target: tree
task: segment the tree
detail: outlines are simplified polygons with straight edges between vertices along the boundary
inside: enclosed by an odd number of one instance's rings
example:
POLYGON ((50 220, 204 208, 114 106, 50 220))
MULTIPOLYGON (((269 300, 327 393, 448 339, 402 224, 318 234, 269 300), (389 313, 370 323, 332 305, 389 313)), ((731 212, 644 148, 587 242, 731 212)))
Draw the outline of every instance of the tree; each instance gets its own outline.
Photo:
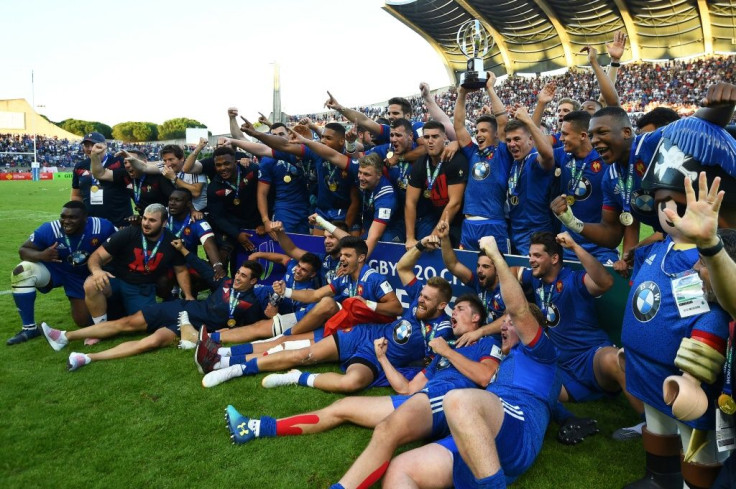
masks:
POLYGON ((157 139, 158 135, 158 128, 157 124, 149 122, 134 122, 130 121, 117 124, 112 128, 112 135, 114 139, 120 140, 126 142, 134 142, 153 141, 157 139))
POLYGON ((77 135, 83 136, 91 132, 99 132, 107 139, 112 138, 112 127, 97 121, 89 121, 73 119, 67 119, 57 124, 63 129, 77 135))
POLYGON ((181 117, 183 118, 176 118, 168 120, 158 126, 158 140, 181 139, 185 138, 187 128, 206 128, 207 126, 195 120, 181 117))

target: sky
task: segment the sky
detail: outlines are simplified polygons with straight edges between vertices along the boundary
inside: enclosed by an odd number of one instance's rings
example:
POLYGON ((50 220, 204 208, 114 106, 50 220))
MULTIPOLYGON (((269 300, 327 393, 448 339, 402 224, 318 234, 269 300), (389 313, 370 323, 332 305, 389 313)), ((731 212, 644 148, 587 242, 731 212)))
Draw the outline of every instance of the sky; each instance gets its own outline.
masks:
POLYGON ((280 65, 282 111, 292 114, 319 112, 330 91, 342 105, 354 106, 384 101, 392 96, 416 94, 421 80, 436 88, 450 84, 439 54, 417 34, 380 8, 383 0, 206 0, 128 0, 124 1, 30 0, 4 3, 0 26, 0 43, 3 47, 0 99, 26 98, 30 104, 35 91, 36 109, 54 122, 70 118, 99 121, 111 125, 127 121, 147 121, 159 124, 174 117, 188 117, 204 123, 214 134, 228 132, 227 107, 235 106, 248 117, 255 120, 258 112, 271 113, 274 61, 280 65))

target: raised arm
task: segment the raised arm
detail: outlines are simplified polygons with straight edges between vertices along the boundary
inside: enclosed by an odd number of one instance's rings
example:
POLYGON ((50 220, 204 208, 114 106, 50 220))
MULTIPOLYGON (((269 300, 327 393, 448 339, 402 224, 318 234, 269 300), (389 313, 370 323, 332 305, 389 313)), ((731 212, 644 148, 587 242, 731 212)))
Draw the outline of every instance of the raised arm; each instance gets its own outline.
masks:
POLYGON ((198 163, 197 158, 201 152, 208 143, 207 138, 200 138, 199 142, 195 148, 187 157, 182 167, 182 172, 187 173, 201 173, 202 168, 200 163, 199 166, 199 171, 194 170, 195 163, 198 163))
POLYGON ((430 118, 443 124, 445 128, 446 134, 449 140, 456 140, 457 138, 453 123, 450 120, 449 116, 440 108, 431 92, 429 85, 425 82, 421 82, 419 86, 422 99, 429 112, 430 118))
POLYGON ((540 327, 530 310, 523 291, 515 275, 509 267, 498 248, 494 237, 490 236, 481 239, 479 244, 495 265, 500 284, 502 298, 506 306, 506 311, 510 316, 520 340, 523 344, 528 345, 537 337, 540 327))
POLYGON ((326 145, 316 141, 305 138, 290 128, 288 129, 293 141, 305 145, 316 154, 325 160, 329 161, 342 170, 346 170, 350 163, 350 158, 326 145))
POLYGON ((90 171, 93 177, 101 181, 113 181, 113 171, 103 167, 102 162, 102 156, 107 152, 107 145, 104 143, 95 143, 91 150, 90 157, 91 164, 90 167, 90 171))
POLYGON ((349 235, 349 233, 343 230, 336 227, 336 226, 315 213, 308 217, 310 224, 321 227, 321 228, 330 233, 337 239, 339 240, 344 237, 349 235))
POLYGON ((374 340, 374 348, 378 362, 381 366, 390 385, 398 394, 405 395, 413 394, 418 391, 426 385, 427 379, 421 371, 410 381, 393 366, 386 356, 386 352, 388 347, 388 343, 387 339, 382 337, 374 340))
POLYGON ((438 237, 433 235, 431 236, 426 236, 413 247, 406 251, 397 264, 397 273, 403 285, 405 286, 413 281, 416 277, 414 269, 423 251, 433 251, 437 249, 440 241, 438 237))
POLYGON ((532 115, 532 119, 535 126, 540 126, 547 106, 553 101, 556 90, 556 82, 548 82, 537 95, 537 103, 534 111, 532 115))
POLYGON ((473 272, 459 261, 451 244, 449 236, 449 222, 445 213, 435 228, 435 232, 441 243, 441 249, 443 261, 448 270, 464 284, 468 284, 473 279, 473 272))
POLYGON ((524 107, 517 106, 514 112, 513 117, 524 123, 529 131, 533 139, 538 152, 538 162, 545 170, 549 171, 554 168, 554 152, 548 136, 544 134, 541 130, 533 121, 524 107))
POLYGON ((619 106, 619 98, 615 88, 614 84, 608 75, 600 65, 598 61, 598 52, 593 46, 588 46, 582 49, 588 52, 588 59, 594 72, 601 91, 601 95, 607 106, 619 106))
POLYGON ((600 296, 611 288, 614 282, 613 278, 600 261, 575 242, 568 232, 564 232, 557 235, 556 240, 564 249, 569 249, 575 253, 585 270, 586 274, 584 278, 584 283, 589 293, 595 297, 600 296))
POLYGON ((496 119, 498 129, 497 132, 497 136, 500 141, 505 141, 505 127, 508 121, 508 117, 505 105, 503 103, 495 91, 496 76, 491 72, 487 72, 486 91, 487 89, 491 103, 491 108, 492 114, 496 119))
POLYGON ((271 232, 275 233, 277 241, 284 252, 292 258, 298 260, 302 258, 306 251, 296 246, 288 235, 283 231, 283 224, 279 221, 273 221, 271 224, 271 232))
POLYGON ((241 130, 240 131, 240 126, 237 120, 238 114, 238 109, 235 107, 229 107, 228 110, 229 125, 231 133, 232 138, 239 140, 246 140, 245 136, 241 130))
POLYGON ((471 135, 467 129, 465 124, 466 116, 466 100, 468 91, 461 86, 457 90, 457 97, 455 109, 453 116, 453 121, 455 133, 457 137, 457 140, 461 148, 468 146, 472 141, 471 135))
MULTIPOLYGON (((605 45, 610 58, 610 64, 607 72, 607 76, 615 90, 615 85, 620 61, 624 53, 627 36, 624 30, 619 30, 614 34, 614 38, 612 42, 605 45)), ((602 104, 608 104, 608 103, 602 90, 599 100, 602 104)))
POLYGON ((329 97, 325 103, 325 107, 332 110, 336 110, 338 112, 351 122, 357 124, 375 134, 380 134, 381 130, 381 125, 375 121, 374 121, 361 112, 346 108, 339 104, 332 94, 328 90, 327 92, 329 97))

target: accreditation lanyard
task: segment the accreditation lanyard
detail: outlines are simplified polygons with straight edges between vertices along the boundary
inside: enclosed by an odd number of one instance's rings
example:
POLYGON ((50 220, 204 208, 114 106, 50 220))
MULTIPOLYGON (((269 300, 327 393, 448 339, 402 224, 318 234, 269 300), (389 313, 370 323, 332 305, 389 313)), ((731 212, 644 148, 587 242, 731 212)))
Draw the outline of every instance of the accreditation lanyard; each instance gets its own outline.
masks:
POLYGON ((240 166, 238 163, 237 168, 237 173, 236 184, 233 186, 229 181, 225 180, 225 184, 229 186, 235 193, 235 199, 239 199, 239 192, 241 181, 241 175, 240 166))
POLYGON ((365 215, 373 207, 375 195, 377 188, 369 191, 363 191, 363 214, 365 215))
POLYGON ((437 166, 434 170, 434 172, 430 172, 430 157, 427 157, 425 162, 426 166, 427 182, 427 191, 431 192, 434 184, 440 172, 443 163, 444 162, 440 160, 437 166))
POLYGON ((163 240, 165 234, 162 229, 159 239, 149 255, 148 250, 148 243, 146 237, 142 232, 141 235, 143 254, 144 268, 146 272, 151 271, 148 264, 151 258, 155 256, 163 240))
POLYGON ((173 216, 169 216, 168 225, 169 228, 175 236, 175 237, 180 238, 183 231, 188 225, 192 223, 191 214, 187 214, 186 218, 182 222, 181 226, 174 232, 174 224, 173 216))
POLYGON ((229 319, 234 319, 234 314, 240 299, 240 293, 231 287, 230 291, 229 300, 229 319))
POLYGON ((487 160, 492 159, 495 153, 496 147, 494 146, 489 146, 487 147, 482 149, 478 149, 478 155, 487 160))
POLYGON ((137 205, 140 201, 143 184, 147 176, 144 174, 139 179, 133 178, 132 181, 134 193, 134 201, 137 205))

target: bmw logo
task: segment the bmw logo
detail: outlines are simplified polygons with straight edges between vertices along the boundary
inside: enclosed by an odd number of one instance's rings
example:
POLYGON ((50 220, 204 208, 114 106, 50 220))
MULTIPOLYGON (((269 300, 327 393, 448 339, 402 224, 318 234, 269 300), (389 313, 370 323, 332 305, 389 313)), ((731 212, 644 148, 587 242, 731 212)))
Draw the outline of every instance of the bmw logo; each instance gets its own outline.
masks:
POLYGON ((588 198, 592 192, 592 186, 589 180, 584 176, 578 183, 576 187, 572 188, 574 183, 571 179, 568 186, 568 190, 570 194, 575 196, 578 201, 584 200, 588 198))
POLYGON ((484 180, 489 176, 490 172, 490 164, 486 161, 479 161, 474 164, 471 172, 473 179, 478 180, 484 180))
POLYGON ((553 328, 559 324, 560 320, 560 316, 558 308, 554 304, 550 304, 546 311, 547 326, 553 328))
POLYGON ((655 208, 653 195, 640 190, 638 190, 632 193, 631 202, 632 207, 636 209, 642 213, 652 213, 655 208))
POLYGON ((409 339, 412 333, 412 324, 407 320, 401 320, 399 324, 394 327, 393 334, 393 339, 395 343, 400 344, 405 344, 409 339))
POLYGON ((633 315, 641 322, 648 322, 656 316, 661 303, 661 293, 657 284, 652 281, 646 281, 637 287, 633 296, 632 305, 633 315))

